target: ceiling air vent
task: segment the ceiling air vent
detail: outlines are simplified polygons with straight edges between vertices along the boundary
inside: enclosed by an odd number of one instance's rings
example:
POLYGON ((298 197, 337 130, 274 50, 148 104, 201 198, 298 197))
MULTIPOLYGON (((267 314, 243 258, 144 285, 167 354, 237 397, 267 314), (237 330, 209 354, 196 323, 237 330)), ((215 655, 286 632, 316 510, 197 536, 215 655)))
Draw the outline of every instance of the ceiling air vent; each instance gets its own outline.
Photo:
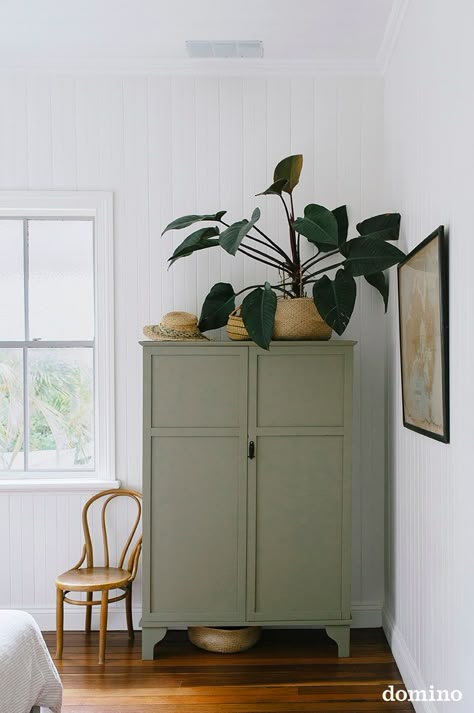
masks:
POLYGON ((186 41, 186 45, 188 56, 192 58, 259 58, 263 57, 263 42, 254 40, 227 40, 208 41, 198 40, 186 41))

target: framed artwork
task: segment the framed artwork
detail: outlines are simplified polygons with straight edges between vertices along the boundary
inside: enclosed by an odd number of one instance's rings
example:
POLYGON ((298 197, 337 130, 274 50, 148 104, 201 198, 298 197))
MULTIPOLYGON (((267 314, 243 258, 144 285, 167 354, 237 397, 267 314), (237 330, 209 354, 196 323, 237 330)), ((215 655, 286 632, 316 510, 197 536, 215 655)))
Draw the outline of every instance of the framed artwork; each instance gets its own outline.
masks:
POLYGON ((449 442, 448 305, 448 270, 445 245, 444 227, 440 226, 413 250, 406 257, 398 266, 398 289, 403 415, 404 427, 445 443, 449 442))

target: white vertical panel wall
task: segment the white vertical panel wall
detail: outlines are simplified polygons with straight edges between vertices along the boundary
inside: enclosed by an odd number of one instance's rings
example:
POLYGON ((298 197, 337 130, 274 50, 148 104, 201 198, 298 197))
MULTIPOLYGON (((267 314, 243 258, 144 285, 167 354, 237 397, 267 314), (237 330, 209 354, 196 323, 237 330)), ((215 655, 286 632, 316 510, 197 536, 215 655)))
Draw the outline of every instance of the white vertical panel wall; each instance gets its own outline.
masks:
MULTIPOLYGON (((248 216, 257 204, 262 210, 262 223, 279 240, 286 238, 279 202, 273 197, 254 197, 271 183, 274 164, 289 153, 304 152, 305 162, 301 184, 294 196, 300 211, 310 200, 331 207, 347 202, 352 226, 362 217, 386 210, 382 202, 382 81, 374 77, 325 75, 314 77, 233 77, 0 74, 0 189, 103 189, 115 192, 115 260, 117 477, 127 486, 141 488, 141 353, 138 343, 143 325, 159 321, 162 314, 173 309, 199 313, 204 296, 215 281, 231 281, 236 289, 270 274, 264 266, 214 250, 180 261, 167 272, 166 261, 183 234, 160 236, 163 226, 180 214, 228 209, 231 220, 248 216)), ((359 300, 347 337, 359 340, 356 355, 354 478, 353 594, 355 622, 361 625, 379 625, 383 594, 383 411, 384 407, 383 312, 380 298, 361 282, 359 300)), ((44 627, 52 627, 54 574, 74 564, 80 550, 79 514, 87 493, 0 493, 0 572, 0 606, 23 607, 35 613, 44 627)), ((72 627, 80 624, 74 611, 65 621, 72 627)))
POLYGON ((410 250, 442 223, 448 232, 450 269, 450 376, 451 444, 445 445, 405 429, 402 425, 397 306, 393 299, 389 316, 388 365, 388 401, 389 483, 386 629, 407 687, 418 689, 460 689, 464 697, 460 702, 415 703, 417 711, 469 713, 474 709, 472 662, 474 580, 473 557, 474 527, 473 506, 474 494, 473 439, 474 367, 474 333, 472 319, 474 284, 472 277, 474 247, 472 214, 474 182, 474 102, 472 91, 474 5, 469 0, 447 3, 442 0, 410 0, 395 52, 385 79, 385 121, 387 209, 399 209, 403 216, 403 247, 410 250))

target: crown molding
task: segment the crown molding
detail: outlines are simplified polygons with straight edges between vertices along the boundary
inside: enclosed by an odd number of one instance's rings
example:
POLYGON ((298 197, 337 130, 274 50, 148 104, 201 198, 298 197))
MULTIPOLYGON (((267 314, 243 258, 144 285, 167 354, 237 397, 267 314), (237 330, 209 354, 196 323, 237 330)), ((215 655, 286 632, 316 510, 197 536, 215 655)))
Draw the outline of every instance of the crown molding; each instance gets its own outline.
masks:
POLYGON ((376 64, 379 70, 380 74, 384 75, 390 63, 403 22, 410 0, 394 0, 387 23, 384 35, 376 60, 376 64))
POLYGON ((14 72, 60 74, 80 74, 161 75, 220 76, 246 77, 251 76, 314 76, 322 74, 342 74, 367 76, 380 75, 380 68, 376 61, 355 59, 341 60, 295 60, 251 59, 201 59, 191 58, 177 59, 125 58, 105 59, 101 58, 53 59, 38 59, 2 58, 0 62, 0 72, 14 72))
POLYGON ((118 75, 163 75, 243 77, 260 76, 306 76, 331 75, 383 76, 389 65, 410 0, 394 0, 389 16, 380 48, 376 57, 369 59, 337 59, 333 60, 315 59, 245 59, 213 58, 209 59, 189 58, 76 58, 42 58, 6 57, 0 58, 0 73, 13 72, 55 74, 118 75))

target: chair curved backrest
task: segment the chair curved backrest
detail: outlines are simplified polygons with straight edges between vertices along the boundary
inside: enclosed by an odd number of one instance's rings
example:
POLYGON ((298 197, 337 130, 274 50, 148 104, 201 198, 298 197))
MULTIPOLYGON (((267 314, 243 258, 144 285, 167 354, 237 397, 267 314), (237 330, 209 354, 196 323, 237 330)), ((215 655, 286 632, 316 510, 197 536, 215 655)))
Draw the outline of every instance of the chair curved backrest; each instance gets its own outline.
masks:
MULTIPOLYGON (((86 558, 87 567, 94 567, 94 561, 93 545, 88 520, 89 509, 91 505, 102 498, 106 498, 101 510, 101 523, 104 558, 104 566, 109 568, 109 551, 106 518, 106 510, 109 503, 117 497, 125 497, 129 498, 135 502, 137 507, 137 515, 121 553, 117 566, 122 569, 129 549, 140 522, 142 511, 142 506, 141 502, 142 496, 139 492, 123 489, 110 489, 98 493, 92 497, 85 503, 82 513, 82 522, 85 541, 82 558, 76 567, 79 567, 86 558)), ((132 579, 135 577, 142 544, 142 537, 140 536, 131 551, 127 566, 127 570, 132 574, 132 579)))

